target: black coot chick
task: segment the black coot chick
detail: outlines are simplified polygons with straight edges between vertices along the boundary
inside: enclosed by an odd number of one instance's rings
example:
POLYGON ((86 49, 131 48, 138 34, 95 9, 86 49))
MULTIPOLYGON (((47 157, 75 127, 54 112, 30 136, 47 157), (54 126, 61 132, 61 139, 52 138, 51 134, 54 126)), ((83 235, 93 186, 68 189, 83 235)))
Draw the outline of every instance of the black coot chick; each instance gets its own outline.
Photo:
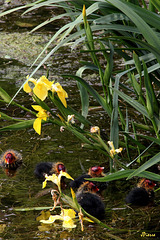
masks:
POLYGON ((57 163, 49 162, 40 162, 42 163, 38 163, 35 168, 34 173, 38 179, 45 180, 45 176, 46 174, 49 175, 56 174, 58 176, 60 172, 61 171, 65 172, 66 170, 66 169, 63 163, 61 162, 55 162, 57 163))
MULTIPOLYGON (((74 189, 75 190, 77 190, 81 185, 82 184, 87 181, 89 181, 85 179, 88 178, 104 177, 106 175, 103 173, 104 167, 96 166, 94 166, 89 168, 88 174, 84 174, 78 177, 74 180, 70 182, 70 187, 74 189)), ((94 182, 99 189, 99 192, 103 192, 102 191, 107 188, 108 184, 107 182, 98 182, 94 181, 94 182)))
POLYGON ((78 202, 85 211, 91 215, 99 219, 99 220, 104 219, 105 215, 105 208, 104 204, 101 199, 99 195, 96 194, 99 190, 97 186, 93 183, 88 181, 89 182, 84 182, 79 188, 76 194, 77 200, 78 202))
POLYGON ((8 149, 8 150, 1 154, 0 159, 0 164, 3 168, 12 170, 16 170, 17 168, 21 166, 22 162, 22 155, 16 151, 12 149, 8 149))
POLYGON ((144 178, 140 180, 140 181, 137 185, 137 187, 133 188, 126 197, 125 201, 127 204, 131 204, 137 206, 146 206, 150 203, 152 202, 154 196, 154 192, 153 190, 156 184, 152 181, 144 178))

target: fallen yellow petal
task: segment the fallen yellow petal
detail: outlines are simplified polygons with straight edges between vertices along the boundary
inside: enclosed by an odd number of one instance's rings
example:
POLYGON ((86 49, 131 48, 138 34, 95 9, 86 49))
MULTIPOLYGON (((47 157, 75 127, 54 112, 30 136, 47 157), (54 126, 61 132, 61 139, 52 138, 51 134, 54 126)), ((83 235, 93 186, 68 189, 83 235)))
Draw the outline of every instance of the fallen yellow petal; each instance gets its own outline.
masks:
POLYGON ((40 220, 40 222, 47 224, 51 224, 55 222, 57 220, 63 220, 63 217, 59 215, 51 215, 48 220, 40 220))
POLYGON ((74 228, 77 226, 73 223, 75 222, 68 216, 66 216, 62 219, 64 220, 63 223, 63 227, 66 228, 74 228))
POLYGON ((61 211, 61 216, 68 216, 73 219, 74 217, 75 219, 76 213, 73 209, 63 209, 63 211, 61 211))

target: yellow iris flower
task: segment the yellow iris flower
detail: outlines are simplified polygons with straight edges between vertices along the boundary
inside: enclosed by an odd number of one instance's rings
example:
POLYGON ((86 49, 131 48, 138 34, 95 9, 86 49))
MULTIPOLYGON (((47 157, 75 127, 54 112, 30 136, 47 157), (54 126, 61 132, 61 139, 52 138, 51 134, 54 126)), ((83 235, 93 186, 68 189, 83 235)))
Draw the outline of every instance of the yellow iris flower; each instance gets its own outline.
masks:
POLYGON ((115 149, 114 144, 113 146, 113 141, 108 141, 108 143, 111 149, 110 152, 110 154, 112 158, 118 153, 122 152, 123 148, 115 149))
POLYGON ((74 223, 73 219, 74 219, 76 214, 74 210, 72 209, 63 209, 62 211, 61 209, 61 214, 59 215, 51 215, 48 220, 41 220, 41 222, 47 224, 51 224, 55 222, 57 220, 62 220, 63 222, 62 226, 65 228, 74 228, 77 226, 74 223))
POLYGON ((33 126, 34 130, 40 135, 41 135, 41 124, 42 120, 46 121, 48 116, 47 112, 42 107, 38 105, 32 105, 33 108, 37 111, 38 111, 38 112, 36 116, 37 116, 37 119, 34 121, 33 126))
POLYGON ((61 191, 61 184, 60 186, 61 182, 61 177, 64 176, 69 179, 74 180, 68 173, 61 171, 60 170, 60 174, 58 176, 55 174, 50 175, 52 176, 47 176, 46 174, 45 178, 46 178, 42 185, 42 188, 45 188, 47 183, 47 181, 51 181, 57 185, 60 193, 61 191))
POLYGON ((65 107, 67 107, 66 99, 64 98, 68 98, 68 94, 67 93, 58 82, 54 84, 54 81, 49 81, 45 76, 41 76, 40 79, 36 80, 33 78, 28 79, 28 81, 24 84, 23 88, 26 93, 29 93, 33 91, 34 94, 40 99, 43 101, 45 100, 48 95, 48 91, 51 90, 53 93, 56 92, 59 98, 65 107), (29 82, 32 82, 34 85, 33 90, 32 89, 29 85, 29 82))

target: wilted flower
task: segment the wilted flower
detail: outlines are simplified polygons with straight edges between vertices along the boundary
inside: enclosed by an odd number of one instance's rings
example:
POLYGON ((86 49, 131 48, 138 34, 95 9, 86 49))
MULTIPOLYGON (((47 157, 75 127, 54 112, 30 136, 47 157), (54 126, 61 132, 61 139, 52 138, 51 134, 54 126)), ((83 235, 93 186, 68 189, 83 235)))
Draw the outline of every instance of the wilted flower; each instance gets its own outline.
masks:
POLYGON ((76 225, 74 223, 73 219, 74 219, 76 214, 74 210, 72 209, 63 209, 62 208, 61 213, 60 215, 51 215, 48 220, 41 220, 41 222, 47 224, 51 224, 55 222, 57 220, 62 220, 63 222, 62 226, 65 228, 67 228, 71 229, 76 227, 76 225))
POLYGON ((92 128, 91 126, 90 132, 92 133, 96 133, 100 134, 100 128, 97 126, 93 126, 92 128))
POLYGON ((108 141, 108 143, 111 149, 110 152, 110 154, 112 158, 118 153, 122 152, 123 148, 115 149, 114 144, 113 146, 113 141, 108 141))
POLYGON ((65 127, 63 126, 60 127, 60 132, 63 132, 65 129, 65 127))
POLYGON ((42 120, 46 121, 48 116, 50 116, 46 113, 48 112, 41 107, 42 106, 36 105, 32 105, 33 108, 37 111, 38 111, 37 116, 36 114, 37 118, 34 122, 33 125, 34 130, 40 135, 41 133, 41 124, 42 120))
POLYGON ((68 124, 70 121, 73 125, 75 122, 74 117, 76 116, 74 115, 69 115, 67 116, 67 120, 68 124))

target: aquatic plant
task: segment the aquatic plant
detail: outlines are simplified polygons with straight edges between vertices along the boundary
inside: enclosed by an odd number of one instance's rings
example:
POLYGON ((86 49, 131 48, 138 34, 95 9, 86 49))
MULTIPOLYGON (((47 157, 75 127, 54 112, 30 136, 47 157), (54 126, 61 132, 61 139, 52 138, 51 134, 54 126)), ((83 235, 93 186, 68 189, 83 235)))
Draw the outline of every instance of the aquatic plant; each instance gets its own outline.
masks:
POLYGON ((73 179, 68 173, 61 171, 58 177, 56 174, 52 174, 51 176, 47 176, 46 174, 45 178, 46 178, 42 185, 42 189, 46 187, 47 181, 51 181, 58 186, 58 190, 52 189, 51 192, 52 198, 54 202, 54 207, 50 210, 54 211, 58 204, 61 208, 61 214, 59 215, 50 215, 48 219, 46 220, 40 218, 40 222, 44 223, 45 224, 51 224, 55 222, 57 220, 61 220, 62 222, 62 227, 67 229, 71 229, 76 227, 75 221, 76 222, 77 221, 76 216, 76 212, 79 219, 81 226, 81 230, 83 231, 84 230, 83 221, 93 222, 97 223, 106 228, 111 229, 110 227, 105 224, 104 225, 101 221, 87 213, 78 203, 76 196, 74 192, 71 187, 71 193, 72 197, 68 197, 70 196, 64 194, 61 189, 61 177, 65 177, 69 179, 73 179), (66 204, 72 208, 66 209, 65 208, 64 210, 62 201, 66 204))
MULTIPOLYGON (((53 6, 57 5, 67 12, 52 18, 33 29, 32 32, 50 22, 65 16, 70 17, 72 21, 59 29, 46 46, 41 54, 35 61, 40 57, 53 41, 58 40, 55 46, 30 75, 27 79, 32 79, 32 77, 45 61, 61 47, 68 43, 74 47, 81 43, 85 43, 85 47, 80 51, 90 54, 91 61, 83 62, 83 66, 77 71, 76 75, 65 75, 64 78, 73 78, 77 82, 80 93, 82 110, 81 114, 63 103, 67 95, 63 91, 63 102, 59 95, 54 95, 51 89, 43 88, 44 92, 37 96, 36 83, 33 89, 33 96, 38 105, 46 111, 50 113, 45 120, 50 123, 59 125, 63 129, 69 130, 83 142, 83 147, 94 149, 99 151, 109 158, 110 165, 110 169, 112 180, 122 177, 143 176, 147 174, 148 178, 159 180, 159 176, 153 173, 143 171, 159 162, 160 153, 156 150, 156 146, 160 144, 159 94, 158 90, 159 84, 159 65, 160 55, 159 22, 160 18, 157 12, 160 8, 157 0, 150 0, 148 6, 143 0, 141 5, 138 1, 111 0, 87 1, 85 7, 81 1, 70 1, 70 6, 67 1, 40 1, 24 6, 19 7, 16 9, 28 8, 23 14, 48 4, 53 6), (93 97, 103 109, 110 119, 110 141, 113 142, 114 149, 120 149, 119 146, 125 147, 127 153, 127 157, 123 158, 123 163, 118 155, 111 156, 110 151, 102 136, 98 132, 94 133, 89 132, 89 127, 94 125, 87 119, 89 104, 89 94, 93 97), (98 73, 101 84, 101 90, 99 94, 83 77, 85 69, 98 73), (55 115, 44 101, 46 95, 62 114, 55 115), (146 158, 145 163, 135 170, 130 169, 137 160, 141 163, 142 158, 147 153, 150 159, 146 158), (119 57, 121 64, 119 71, 114 70, 114 61, 115 53, 119 57), (140 120, 131 116, 128 110, 129 104, 136 114, 142 116, 140 120), (132 161, 129 152, 133 150, 137 150, 137 157, 132 161), (76 125, 68 120, 68 115, 75 116, 76 125), (147 146, 142 142, 147 139, 147 146), (101 58, 103 58, 103 64, 101 64, 101 58), (71 31, 76 28, 78 31, 71 31), (123 138, 118 136, 123 135, 123 138)), ((14 119, 20 122, 11 126, 3 127, 0 131, 24 128, 31 126, 35 120, 22 121, 14 119)), ((15 102, 1 88, 1 96, 4 101, 8 103, 15 104, 15 102)), ((12 119, 3 113, 1 113, 1 118, 12 119)), ((13 9, 1 14, 2 16, 13 11, 13 9)), ((26 86, 28 80, 23 84, 26 86)), ((104 181, 110 177, 111 176, 107 176, 104 181)), ((40 124, 38 124, 38 129, 40 129, 40 124)), ((34 115, 38 114, 32 111, 34 115)))

